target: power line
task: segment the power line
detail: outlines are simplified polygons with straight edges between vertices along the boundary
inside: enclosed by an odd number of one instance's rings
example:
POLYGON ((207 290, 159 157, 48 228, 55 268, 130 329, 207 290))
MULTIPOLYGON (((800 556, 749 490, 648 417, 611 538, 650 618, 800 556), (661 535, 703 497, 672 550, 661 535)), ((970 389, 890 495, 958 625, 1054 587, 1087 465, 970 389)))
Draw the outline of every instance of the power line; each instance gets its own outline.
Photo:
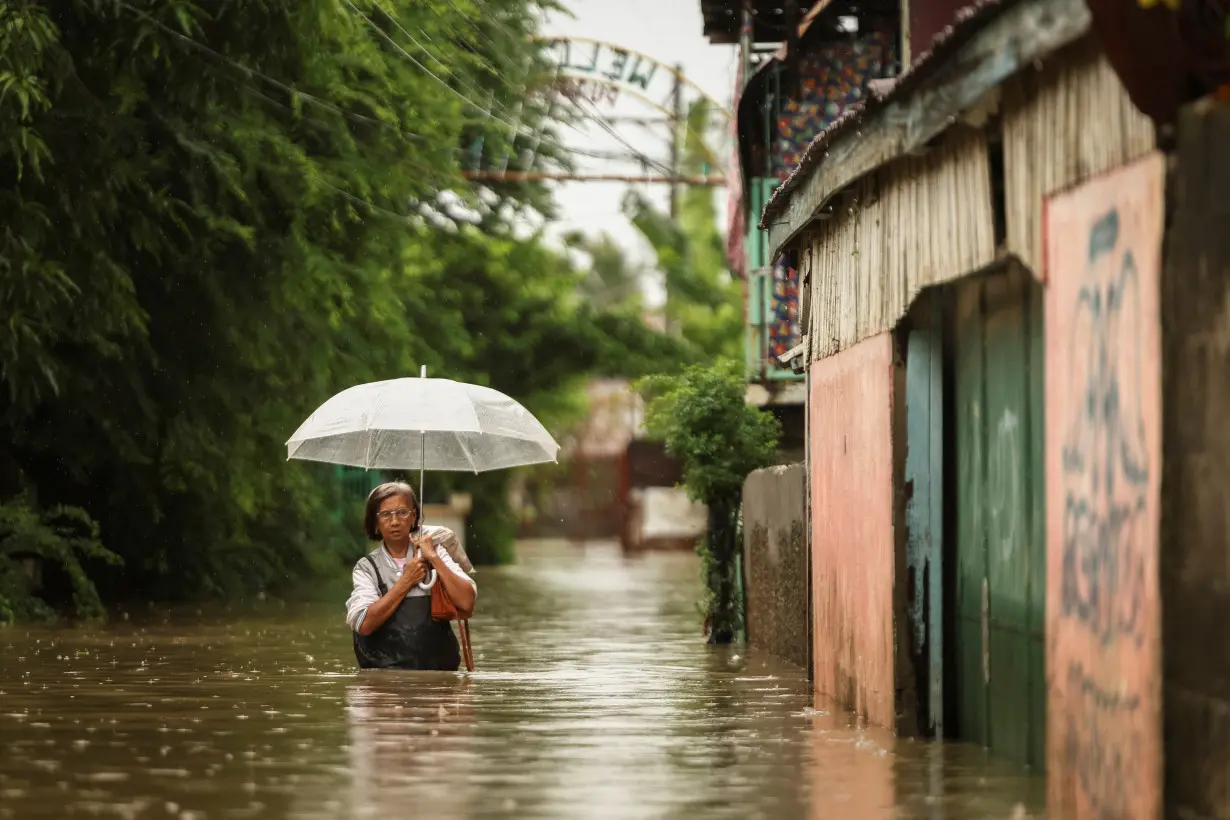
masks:
MULTIPOLYGON (((605 117, 593 104, 589 103, 596 113, 587 117, 596 123, 606 132, 631 151, 636 152, 635 148, 629 143, 610 125, 605 121, 605 117)), ((642 161, 669 175, 674 172, 665 165, 654 161, 642 154, 642 161)), ((580 103, 588 103, 584 97, 578 98, 580 103)))
MULTIPOLYGON (((380 4, 379 0, 372 0, 374 6, 380 10, 396 27, 428 56, 435 61, 437 65, 444 69, 449 67, 433 54, 410 33, 390 11, 380 4)), ((431 38, 419 27, 419 30, 430 42, 431 38)))
MULTIPOLYGON (((391 129, 407 140, 432 145, 455 154, 465 154, 467 149, 407 130, 393 123, 358 113, 294 87, 263 72, 224 55, 198 40, 174 29, 124 0, 117 0, 117 5, 150 24, 179 42, 224 64, 247 77, 262 81, 289 95, 351 121, 391 129)), ((605 160, 638 162, 671 173, 664 165, 636 149, 605 122, 602 114, 595 109, 596 115, 588 115, 577 107, 582 116, 593 120, 627 149, 627 153, 606 152, 569 146, 553 140, 547 143, 554 148, 576 155, 605 160)), ((458 92, 396 44, 350 1, 345 0, 352 9, 414 64, 429 74, 451 92, 495 121, 514 129, 516 133, 541 141, 542 135, 511 124, 479 106, 458 92)), ((462 173, 462 178, 514 181, 506 172, 501 176, 484 172, 462 173)), ((407 161, 410 166, 438 181, 448 182, 448 178, 436 169, 407 161)), ((267 102, 294 113, 293 108, 273 99, 254 86, 244 84, 246 88, 267 102)), ((337 188, 339 193, 376 211, 385 210, 376 205, 337 188)), ((318 127, 333 129, 335 125, 298 113, 299 118, 318 127)), ((586 137, 586 133, 566 119, 564 123, 586 137)), ((523 177, 523 181, 533 181, 533 172, 510 172, 532 175, 523 177)), ((545 174, 541 179, 546 180, 553 178, 549 173, 545 174)), ((331 188, 337 187, 325 182, 331 188)))
MULTIPOLYGON (((502 119, 493 113, 496 109, 494 93, 488 89, 488 116, 492 116, 510 128, 510 146, 503 161, 506 165, 517 136, 528 136, 534 140, 536 147, 541 141, 541 134, 537 132, 527 132, 521 127, 520 122, 521 113, 528 90, 528 85, 523 83, 520 93, 515 93, 518 103, 515 111, 512 115, 512 122, 502 119)), ((372 0, 375 6, 381 10, 399 30, 409 38, 413 43, 430 56, 443 68, 448 68, 408 31, 396 17, 386 8, 380 5, 379 0, 372 0)), ((481 91, 472 82, 467 82, 465 77, 460 74, 454 74, 454 78, 462 88, 476 94, 481 91)), ((456 37, 458 33, 456 28, 448 24, 448 20, 436 10, 437 17, 446 24, 446 28, 456 37)), ((433 43, 436 41, 420 26, 414 26, 427 41, 433 43)), ((508 107, 502 107, 503 116, 508 116, 508 107)), ((501 76, 500 72, 494 71, 494 67, 489 66, 497 78, 501 76)), ((498 47, 491 41, 492 47, 498 52, 498 47)), ((471 105, 477 105, 471 101, 471 105)))
POLYGON ((118 5, 153 25, 158 29, 197 50, 205 53, 225 63, 249 77, 260 79, 294 97, 299 97, 312 104, 338 115, 358 122, 396 129, 405 139, 413 141, 432 141, 427 136, 406 130, 389 122, 353 112, 302 91, 228 57, 193 38, 176 31, 144 11, 133 6, 124 0, 117 0, 118 5))
MULTIPOLYGON (((494 48, 498 50, 498 46, 490 38, 486 36, 474 21, 457 6, 454 0, 447 0, 448 3, 468 24, 494 48)), ((495 14, 490 14, 487 19, 507 37, 510 44, 515 46, 519 38, 512 34, 499 20, 495 14)))
MULTIPOLYGON (((426 73, 456 96, 489 118, 509 128, 514 142, 518 135, 534 139, 536 144, 541 141, 541 133, 526 130, 517 122, 510 122, 494 112, 495 105, 485 108, 460 92, 417 60, 383 31, 368 17, 349 0, 344 1, 357 13, 384 39, 417 67, 426 73)), ((582 115, 596 122, 642 163, 657 166, 661 171, 666 168, 635 148, 605 122, 602 114, 590 103, 596 115, 587 115, 582 110, 582 115)), ((404 34, 419 48, 442 67, 447 67, 410 33, 391 12, 376 0, 372 0, 373 4, 404 34)), ((576 149, 557 142, 549 142, 549 144, 568 152, 601 159, 606 158, 582 149, 576 149)), ((478 33, 482 33, 478 27, 452 0, 448 0, 451 7, 478 33)), ((517 44, 516 38, 492 15, 490 21, 499 27, 513 45, 517 44)), ((718 161, 709 149, 700 135, 695 135, 711 162, 718 165, 718 161)), ((430 35, 420 27, 415 27, 430 42, 434 42, 430 35)), ((690 124, 686 120, 682 123, 690 135, 694 133, 690 124)), ((449 22, 432 6, 433 11, 444 23, 449 22)), ((499 47, 489 38, 483 37, 494 49, 499 47)), ((586 136, 570 122, 565 119, 564 123, 586 136)), ((521 96, 525 95, 527 88, 523 88, 521 96)), ((449 25, 450 30, 456 33, 456 29, 449 25)), ((520 106, 514 119, 519 117, 520 106)))
MULTIPOLYGON (((455 153, 464 153, 466 149, 456 146, 451 146, 429 136, 407 130, 391 122, 374 118, 342 107, 294 87, 265 73, 226 56, 195 39, 177 31, 124 0, 117 0, 118 5, 194 50, 208 55, 247 77, 260 80, 294 97, 341 117, 367 125, 373 125, 393 130, 407 140, 433 145, 455 153)), ((624 160, 639 158, 640 153, 633 151, 631 156, 571 147, 559 142, 548 142, 553 147, 568 152, 597 159, 624 160)), ((290 107, 277 102, 257 91, 263 99, 293 111, 290 107)), ((521 134, 540 139, 540 135, 522 128, 521 134)))
MULTIPOLYGON (((452 94, 490 119, 509 128, 515 136, 525 136, 535 139, 541 139, 541 135, 504 119, 493 112, 470 99, 424 65, 394 40, 350 0, 343 1, 357 14, 383 39, 414 65, 428 75, 452 94)), ((601 121, 601 113, 595 121, 642 162, 655 166, 662 170, 667 169, 636 149, 605 123, 601 121)), ((571 148, 561 143, 551 143, 565 151, 597 158, 607 158, 585 150, 571 148)), ((391 15, 390 18, 400 30, 406 31, 391 15)), ((377 3, 377 7, 387 15, 387 11, 377 3)))
POLYGON ((516 132, 518 128, 467 97, 420 62, 400 45, 377 25, 350 0, 342 0, 368 24, 377 34, 413 64, 429 76, 450 93, 488 118, 507 126, 516 132))
MULTIPOLYGON (((528 136, 535 139, 541 139, 541 135, 523 128, 518 124, 511 123, 475 102, 448 83, 421 63, 378 26, 350 0, 343 1, 357 14, 383 39, 414 65, 427 74, 449 92, 488 118, 509 128, 513 133, 514 140, 517 135, 528 136)), ((395 21, 398 27, 403 28, 395 21)))

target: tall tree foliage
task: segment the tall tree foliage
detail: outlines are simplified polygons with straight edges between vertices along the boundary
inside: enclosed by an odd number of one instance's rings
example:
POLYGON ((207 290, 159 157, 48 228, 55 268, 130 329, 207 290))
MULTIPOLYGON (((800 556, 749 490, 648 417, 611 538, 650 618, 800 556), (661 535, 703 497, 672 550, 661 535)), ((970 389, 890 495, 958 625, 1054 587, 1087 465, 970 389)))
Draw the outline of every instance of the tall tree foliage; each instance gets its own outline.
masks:
POLYGON ((592 237, 576 232, 565 237, 566 244, 572 249, 580 252, 589 258, 589 267, 579 286, 580 294, 589 304, 601 309, 625 308, 639 310, 642 306, 642 285, 649 272, 642 268, 613 237, 605 233, 592 237))
MULTIPOLYGON (((680 198, 678 216, 674 219, 637 191, 629 191, 624 202, 624 210, 655 252, 659 269, 663 272, 667 294, 666 314, 669 327, 692 344, 718 358, 737 358, 741 355, 742 335, 742 285, 727 269, 712 189, 704 186, 684 186, 680 198)), ((708 104, 702 99, 690 106, 683 135, 682 171, 686 176, 706 173, 712 162, 711 153, 703 141, 710 115, 708 104)))
POLYGON ((329 565, 356 544, 323 512, 333 504, 327 471, 284 461, 283 441, 314 405, 350 384, 431 367, 495 383, 550 414, 556 386, 584 367, 635 368, 664 353, 660 343, 618 317, 584 317, 581 306, 554 301, 570 272, 537 242, 499 229, 519 207, 547 208, 544 191, 528 185, 500 186, 477 198, 458 173, 475 155, 541 164, 554 154, 546 109, 524 78, 549 75, 528 36, 541 9, 535 0, 90 0, 0 1, 0 432, 0 613, 17 611, 33 576, 12 568, 40 561, 62 567, 66 591, 101 578, 104 595, 227 595, 274 585, 329 565))

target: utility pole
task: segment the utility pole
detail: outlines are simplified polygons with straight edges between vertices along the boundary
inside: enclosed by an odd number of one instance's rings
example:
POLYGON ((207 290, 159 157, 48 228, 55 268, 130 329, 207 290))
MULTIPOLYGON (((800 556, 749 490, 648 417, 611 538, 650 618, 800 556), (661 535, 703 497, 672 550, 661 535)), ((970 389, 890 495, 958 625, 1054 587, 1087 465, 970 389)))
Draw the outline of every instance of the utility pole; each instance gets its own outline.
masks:
POLYGON ((802 81, 800 69, 799 40, 799 16, 798 0, 785 0, 785 14, 788 27, 787 32, 787 69, 790 93, 797 99, 801 96, 802 81))
MULTIPOLYGON (((672 117, 670 123, 671 132, 670 149, 670 166, 675 181, 682 177, 683 142, 685 131, 685 116, 683 101, 683 66, 676 63, 675 68, 672 98, 672 117)), ((671 181, 669 192, 669 215, 675 230, 679 230, 678 222, 679 212, 680 189, 677 182, 671 181)), ((664 329, 667 334, 672 333, 672 325, 670 317, 670 287, 664 272, 664 300, 663 313, 664 329)))
MULTIPOLYGON (((672 99, 672 111, 670 153, 670 165, 673 176, 677 178, 682 176, 682 164, 684 124, 685 114, 683 107, 683 66, 676 63, 672 99)), ((679 190, 677 185, 672 184, 670 191, 670 215, 673 220, 677 219, 679 214, 679 190)))

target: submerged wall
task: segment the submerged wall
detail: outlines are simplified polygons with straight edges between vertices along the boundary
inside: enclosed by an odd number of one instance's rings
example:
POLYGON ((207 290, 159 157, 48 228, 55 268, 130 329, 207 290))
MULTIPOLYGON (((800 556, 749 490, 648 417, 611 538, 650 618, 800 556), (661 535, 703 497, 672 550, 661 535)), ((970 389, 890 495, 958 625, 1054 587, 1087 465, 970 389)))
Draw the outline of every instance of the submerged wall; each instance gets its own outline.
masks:
POLYGON ((805 468, 801 463, 753 471, 745 481, 743 493, 743 569, 745 581, 745 611, 748 641, 753 648, 766 651, 800 667, 808 663, 807 549, 805 533, 805 468))

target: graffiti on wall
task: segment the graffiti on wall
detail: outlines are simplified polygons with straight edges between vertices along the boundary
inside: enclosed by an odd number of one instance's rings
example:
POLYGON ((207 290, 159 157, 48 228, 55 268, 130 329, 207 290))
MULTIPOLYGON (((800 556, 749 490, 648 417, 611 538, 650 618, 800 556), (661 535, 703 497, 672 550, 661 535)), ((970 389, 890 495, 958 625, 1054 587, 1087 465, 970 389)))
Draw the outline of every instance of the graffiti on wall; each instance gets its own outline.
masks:
POLYGON ((1160 616, 1157 569, 1160 474, 1160 318, 1158 298, 1163 208, 1163 164, 1155 155, 1047 201, 1046 377, 1047 539, 1048 558, 1047 611, 1049 696, 1048 757, 1050 811, 1062 817, 1154 816, 1160 803, 1160 616))

